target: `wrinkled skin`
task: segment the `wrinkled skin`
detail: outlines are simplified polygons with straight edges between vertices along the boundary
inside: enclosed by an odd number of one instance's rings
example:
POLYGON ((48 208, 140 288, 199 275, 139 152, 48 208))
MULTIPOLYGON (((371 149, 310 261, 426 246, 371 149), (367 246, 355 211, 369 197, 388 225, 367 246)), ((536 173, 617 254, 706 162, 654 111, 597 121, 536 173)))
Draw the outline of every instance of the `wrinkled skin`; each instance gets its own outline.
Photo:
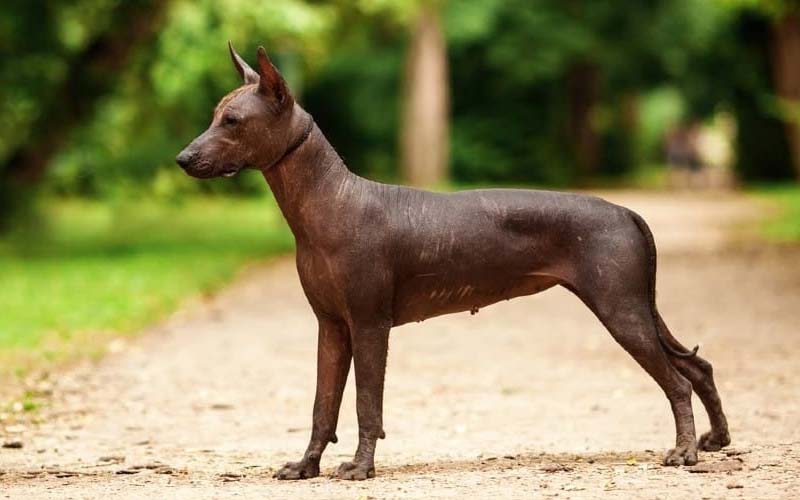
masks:
POLYGON ((376 440, 384 437, 382 414, 384 375, 391 327, 448 313, 473 311, 505 299, 534 294, 559 284, 573 292, 591 309, 615 339, 645 369, 664 391, 672 408, 676 427, 676 446, 665 455, 665 465, 696 464, 698 447, 715 451, 731 442, 709 362, 686 350, 670 333, 655 306, 655 244, 645 222, 632 211, 591 196, 541 191, 494 189, 441 194, 373 182, 352 174, 307 113, 295 102, 281 77, 260 47, 256 73, 231 49, 231 57, 245 84, 224 98, 216 109, 211 126, 179 155, 177 162, 191 175, 201 178, 229 175, 247 167, 261 169, 297 241, 297 266, 302 286, 319 323, 316 395, 313 410, 313 425, 309 446, 300 461, 287 464, 275 474, 278 479, 306 479, 320 474, 320 459, 328 443, 334 441, 343 390, 352 361, 356 376, 359 443, 353 460, 342 464, 333 475, 344 480, 373 478, 376 440), (712 430, 696 440, 691 401, 692 389, 698 394, 709 416, 712 430))

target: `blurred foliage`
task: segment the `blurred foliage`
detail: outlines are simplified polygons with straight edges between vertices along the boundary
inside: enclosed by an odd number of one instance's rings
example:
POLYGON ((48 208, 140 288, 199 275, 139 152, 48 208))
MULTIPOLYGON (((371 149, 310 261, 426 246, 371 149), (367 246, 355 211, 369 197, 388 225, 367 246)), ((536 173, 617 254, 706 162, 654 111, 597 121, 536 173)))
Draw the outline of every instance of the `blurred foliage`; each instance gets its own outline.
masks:
POLYGON ((800 3, 796 0, 716 0, 730 9, 743 9, 768 15, 774 18, 782 17, 792 9, 797 8, 800 3))
MULTIPOLYGON (((661 139, 666 129, 684 120, 707 118, 720 110, 732 112, 739 121, 738 170, 747 179, 787 179, 793 172, 770 78, 767 45, 771 20, 795 5, 790 0, 667 0, 608 2, 577 0, 451 0, 440 2, 447 37, 452 103, 452 173, 455 182, 539 183, 565 185, 576 181, 576 145, 568 125, 573 97, 567 84, 576 67, 590 68, 599 80, 587 119, 599 142, 597 176, 624 175, 661 160, 661 139)), ((52 193, 103 196, 155 191, 164 196, 201 191, 263 193, 263 182, 252 176, 201 183, 187 178, 172 165, 175 154, 207 125, 216 101, 239 83, 225 52, 228 39, 252 62, 256 45, 264 44, 298 95, 354 171, 381 179, 396 179, 401 80, 410 24, 420 3, 415 0, 312 1, 308 0, 174 0, 166 3, 166 14, 155 38, 142 45, 114 76, 113 90, 94 97, 99 101, 74 129, 52 160, 43 186, 52 193)), ((56 2, 9 0, 0 4, 0 114, 0 176, 14 149, 35 139, 35 126, 78 55, 112 27, 123 0, 64 0, 56 2)))
POLYGON ((800 242, 800 187, 785 185, 770 185, 757 187, 754 191, 755 195, 769 203, 773 208, 773 214, 761 222, 761 233, 767 238, 773 241, 786 243, 791 242, 800 242))
POLYGON ((629 170, 636 162, 633 144, 637 139, 621 124, 622 102, 626 94, 646 91, 681 73, 681 66, 694 50, 706 45, 715 24, 706 1, 630 2, 623 8, 616 2, 564 2, 556 0, 518 0, 476 3, 463 0, 450 2, 449 31, 452 39, 454 96, 454 168, 457 176, 497 181, 506 178, 563 184, 570 182, 575 175, 572 138, 566 133, 569 99, 564 79, 577 62, 598 68, 601 80, 598 101, 591 114, 592 126, 605 144, 599 174, 629 170), (483 18, 482 28, 474 27, 470 18, 483 18), (706 24, 697 21, 697 14, 711 17, 706 24))

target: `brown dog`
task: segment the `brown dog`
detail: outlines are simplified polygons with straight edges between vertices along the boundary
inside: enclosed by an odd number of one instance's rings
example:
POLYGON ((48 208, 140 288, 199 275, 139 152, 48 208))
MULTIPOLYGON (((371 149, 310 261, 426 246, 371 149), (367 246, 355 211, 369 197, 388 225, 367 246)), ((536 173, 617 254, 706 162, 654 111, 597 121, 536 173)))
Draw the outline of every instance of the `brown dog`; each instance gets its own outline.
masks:
POLYGON ((384 376, 391 327, 448 313, 474 310, 505 299, 533 294, 560 284, 574 293, 593 311, 615 339, 659 384, 671 404, 677 432, 676 446, 666 454, 665 465, 695 464, 698 458, 691 398, 693 388, 708 411, 712 429, 699 439, 701 449, 716 450, 731 442, 710 364, 686 349, 671 335, 655 306, 656 246, 644 220, 630 210, 590 196, 530 190, 480 190, 441 194, 372 182, 351 173, 310 117, 294 100, 285 83, 261 47, 258 52, 258 72, 252 70, 230 46, 231 57, 245 84, 224 97, 216 108, 211 126, 180 153, 176 160, 190 175, 200 178, 233 175, 245 167, 262 171, 296 239, 298 272, 307 297, 319 323, 317 384, 311 440, 301 461, 286 464, 276 475, 279 479, 300 479, 318 476, 321 456, 328 442, 334 442, 340 403, 352 358, 356 375, 359 442, 353 461, 342 464, 335 475, 346 480, 373 477, 376 439, 383 438, 382 411, 384 376))

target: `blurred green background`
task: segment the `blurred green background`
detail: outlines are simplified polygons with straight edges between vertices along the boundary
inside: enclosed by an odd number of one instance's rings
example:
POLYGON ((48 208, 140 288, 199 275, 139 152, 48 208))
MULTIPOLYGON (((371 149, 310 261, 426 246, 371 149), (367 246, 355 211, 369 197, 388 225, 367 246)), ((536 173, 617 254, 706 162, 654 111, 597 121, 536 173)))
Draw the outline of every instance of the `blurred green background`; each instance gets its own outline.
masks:
POLYGON ((797 182, 800 170, 800 4, 789 0, 430 0, 196 0, 81 0, 43 1, 6 0, 0 4, 0 343, 9 367, 21 371, 29 360, 58 358, 78 343, 94 351, 102 338, 139 329, 172 310, 185 297, 213 290, 230 278, 248 261, 291 250, 292 240, 260 175, 250 172, 232 179, 198 182, 173 165, 176 154, 208 125, 215 102, 240 83, 227 55, 228 39, 252 63, 257 45, 264 45, 294 91, 353 171, 370 178, 446 189, 487 184, 579 188, 619 186, 653 189, 680 186, 714 188, 784 183, 761 192, 788 207, 784 218, 770 223, 769 236, 784 240, 800 240, 797 182), (667 154, 690 142, 703 169, 701 183, 679 180, 697 174, 688 168, 667 168, 667 154))

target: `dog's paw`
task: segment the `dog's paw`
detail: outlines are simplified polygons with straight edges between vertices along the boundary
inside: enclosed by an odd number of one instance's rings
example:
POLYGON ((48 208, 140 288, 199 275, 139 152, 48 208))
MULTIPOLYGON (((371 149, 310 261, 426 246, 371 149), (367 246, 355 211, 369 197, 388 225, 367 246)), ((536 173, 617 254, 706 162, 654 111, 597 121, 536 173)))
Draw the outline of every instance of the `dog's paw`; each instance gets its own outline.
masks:
POLYGON ((686 445, 678 446, 667 453, 664 459, 663 464, 667 466, 694 465, 698 462, 697 453, 697 449, 696 444, 692 443, 686 445))
POLYGON ((302 460, 298 462, 290 462, 285 464, 280 470, 275 473, 273 477, 280 480, 296 480, 313 478, 319 476, 320 471, 318 463, 310 460, 302 460))
POLYGON ((375 476, 374 466, 356 462, 343 462, 333 476, 335 478, 346 480, 364 480, 375 476))
POLYGON ((700 439, 698 441, 698 447, 704 451, 717 451, 724 447, 729 445, 731 441, 730 435, 727 431, 719 432, 712 430, 701 435, 700 439))

